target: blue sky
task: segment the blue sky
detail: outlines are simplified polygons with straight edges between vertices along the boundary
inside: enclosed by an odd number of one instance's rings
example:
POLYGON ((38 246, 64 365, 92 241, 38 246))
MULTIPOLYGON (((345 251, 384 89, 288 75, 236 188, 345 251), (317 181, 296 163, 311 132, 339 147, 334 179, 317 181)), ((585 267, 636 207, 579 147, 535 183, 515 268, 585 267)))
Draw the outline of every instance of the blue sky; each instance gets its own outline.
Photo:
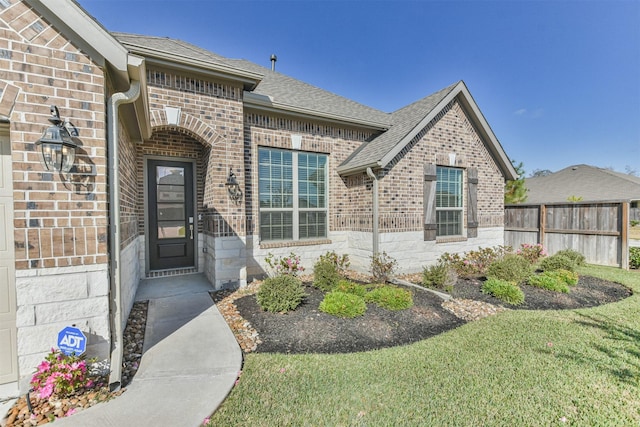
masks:
POLYGON ((111 0, 79 0, 80 4, 109 30, 168 37, 184 40, 227 57, 246 59, 268 67, 271 53, 278 55, 277 71, 386 112, 391 112, 459 80, 464 80, 505 150, 512 159, 523 162, 527 175, 537 169, 559 170, 570 165, 583 163, 624 172, 627 167, 640 173, 640 0, 480 1, 325 1, 111 0))

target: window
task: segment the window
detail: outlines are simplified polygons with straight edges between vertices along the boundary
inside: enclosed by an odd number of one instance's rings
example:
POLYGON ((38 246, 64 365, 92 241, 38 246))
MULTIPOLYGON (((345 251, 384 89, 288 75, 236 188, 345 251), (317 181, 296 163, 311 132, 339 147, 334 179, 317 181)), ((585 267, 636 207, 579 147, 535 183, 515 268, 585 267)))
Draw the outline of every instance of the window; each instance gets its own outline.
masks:
POLYGON ((295 152, 275 149, 259 148, 258 157, 260 224, 260 241, 297 240, 327 238, 327 185, 328 177, 327 156, 322 154, 295 152))
POLYGON ((436 196, 436 236, 457 236, 462 235, 463 213, 463 173, 462 169, 438 166, 436 170, 437 171, 436 196))

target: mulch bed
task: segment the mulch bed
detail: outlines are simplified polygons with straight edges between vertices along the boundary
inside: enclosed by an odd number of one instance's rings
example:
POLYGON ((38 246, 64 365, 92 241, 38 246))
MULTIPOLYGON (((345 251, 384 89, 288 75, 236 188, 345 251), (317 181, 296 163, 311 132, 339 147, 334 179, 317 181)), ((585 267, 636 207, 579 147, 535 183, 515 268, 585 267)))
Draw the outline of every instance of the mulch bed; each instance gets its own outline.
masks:
POLYGON ((244 295, 232 300, 232 305, 237 311, 234 316, 243 320, 239 323, 256 330, 253 334, 259 338, 248 351, 279 353, 345 353, 371 350, 408 344, 425 339, 460 326, 470 319, 476 319, 508 309, 544 310, 549 309, 573 309, 591 307, 621 300, 631 295, 631 291, 622 285, 591 277, 580 277, 578 285, 572 287, 569 294, 558 293, 525 285, 521 287, 525 295, 525 303, 520 306, 511 306, 481 292, 479 280, 458 280, 451 295, 459 306, 466 306, 467 311, 481 311, 480 315, 463 316, 449 304, 443 304, 441 299, 426 290, 412 289, 414 304, 412 308, 400 311, 389 311, 368 303, 365 315, 352 319, 343 319, 320 312, 318 308, 323 296, 322 292, 306 283, 305 287, 308 297, 295 311, 285 314, 275 314, 263 311, 257 304, 255 295, 244 295))

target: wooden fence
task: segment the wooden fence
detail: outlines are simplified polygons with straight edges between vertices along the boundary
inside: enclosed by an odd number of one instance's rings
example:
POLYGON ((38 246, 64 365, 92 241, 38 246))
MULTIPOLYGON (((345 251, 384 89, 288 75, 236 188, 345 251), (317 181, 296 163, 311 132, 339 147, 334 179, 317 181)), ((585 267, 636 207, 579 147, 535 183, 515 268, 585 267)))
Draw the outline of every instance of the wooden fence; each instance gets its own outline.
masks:
POLYGON ((578 202, 576 203, 558 203, 542 205, 532 205, 522 204, 505 206, 505 245, 517 248, 524 243, 542 243, 550 256, 561 249, 573 249, 583 254, 588 263, 620 267, 628 269, 628 250, 629 202, 578 202))

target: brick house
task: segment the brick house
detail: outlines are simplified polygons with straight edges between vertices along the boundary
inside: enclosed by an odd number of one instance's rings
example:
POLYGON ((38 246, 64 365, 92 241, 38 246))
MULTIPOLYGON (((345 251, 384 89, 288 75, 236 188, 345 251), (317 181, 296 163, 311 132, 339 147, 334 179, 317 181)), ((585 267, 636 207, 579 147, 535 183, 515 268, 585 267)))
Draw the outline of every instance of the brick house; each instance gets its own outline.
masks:
POLYGON ((3 216, 0 248, 1 300, 0 329, 0 390, 30 373, 56 341, 57 331, 72 323, 87 333, 90 355, 112 359, 112 384, 119 383, 122 331, 141 278, 204 272, 215 287, 238 285, 265 273, 265 255, 297 253, 310 269, 318 256, 332 250, 350 256, 353 269, 368 270, 371 254, 385 252, 398 260, 401 271, 418 271, 445 253, 503 244, 503 186, 517 174, 463 82, 456 83, 395 112, 381 112, 246 61, 225 58, 179 40, 108 32, 72 0, 0 0, 0 165, 0 212, 3 216), (46 170, 35 143, 48 125, 51 104, 77 128, 80 142, 70 173, 46 170))

